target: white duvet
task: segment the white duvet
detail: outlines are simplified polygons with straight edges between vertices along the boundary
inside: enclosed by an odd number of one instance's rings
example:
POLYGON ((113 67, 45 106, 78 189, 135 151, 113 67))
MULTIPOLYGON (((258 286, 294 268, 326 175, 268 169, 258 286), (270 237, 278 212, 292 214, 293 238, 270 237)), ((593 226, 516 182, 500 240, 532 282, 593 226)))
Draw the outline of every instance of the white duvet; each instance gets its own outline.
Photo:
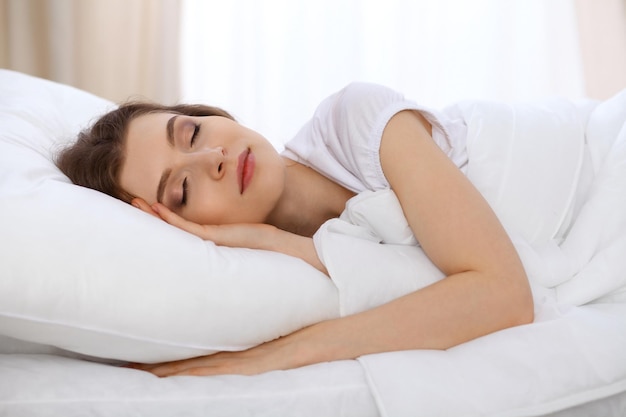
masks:
MULTIPOLYGON (((455 108, 468 125, 468 176, 488 200, 514 240, 530 278, 536 305, 536 323, 502 331, 446 351, 415 351, 384 353, 360 358, 382 416, 538 415, 626 391, 626 304, 622 304, 626 286, 626 91, 603 103, 580 103, 558 100, 526 105, 476 102, 459 104, 455 108)), ((329 221, 315 236, 316 247, 339 289, 341 314, 348 314, 372 307, 441 279, 442 274, 429 262, 413 238, 397 200, 391 190, 361 194, 350 201, 342 218, 329 221)))

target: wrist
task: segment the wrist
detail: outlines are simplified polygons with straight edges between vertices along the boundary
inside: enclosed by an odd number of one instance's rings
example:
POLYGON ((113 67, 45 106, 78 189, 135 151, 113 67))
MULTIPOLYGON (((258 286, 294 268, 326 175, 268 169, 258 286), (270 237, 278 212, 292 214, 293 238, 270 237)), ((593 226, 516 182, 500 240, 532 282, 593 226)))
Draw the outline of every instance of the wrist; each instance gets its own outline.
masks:
POLYGON ((300 258, 325 274, 329 275, 325 267, 320 260, 314 245, 312 238, 298 235, 275 227, 271 235, 271 242, 270 244, 271 250, 300 258))
POLYGON ((346 318, 342 318, 324 321, 313 325, 303 329, 296 333, 298 337, 290 341, 296 354, 297 366, 304 366, 316 363, 354 359, 361 355, 355 347, 353 336, 353 332, 345 328, 346 318))

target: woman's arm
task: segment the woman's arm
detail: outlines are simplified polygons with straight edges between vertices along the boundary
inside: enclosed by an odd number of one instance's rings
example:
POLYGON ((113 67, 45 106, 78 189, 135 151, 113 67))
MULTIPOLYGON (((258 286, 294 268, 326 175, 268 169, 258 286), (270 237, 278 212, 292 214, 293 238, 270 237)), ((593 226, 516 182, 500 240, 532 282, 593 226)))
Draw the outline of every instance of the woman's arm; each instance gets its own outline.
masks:
POLYGON ((411 227, 427 255, 448 276, 437 283, 373 309, 346 317, 319 323, 273 341, 242 352, 225 352, 210 356, 143 368, 161 376, 180 374, 204 375, 226 373, 252 374, 277 369, 287 369, 320 362, 355 358, 364 354, 407 349, 444 349, 504 328, 531 322, 533 318, 532 297, 525 272, 513 246, 492 210, 477 190, 441 151, 431 138, 428 123, 417 113, 406 110, 393 117, 384 131, 381 147, 381 160, 384 172, 398 197, 411 227))
POLYGON ((446 348, 488 333, 508 327, 533 321, 533 302, 528 280, 520 260, 508 236, 494 213, 482 196, 432 140, 429 125, 419 113, 405 110, 394 116, 384 131, 380 152, 383 171, 399 199, 408 222, 426 254, 448 278, 414 294, 406 313, 426 315, 429 319, 419 320, 414 328, 424 339, 411 342, 430 348, 446 348))
POLYGON ((131 204, 147 213, 159 218, 174 226, 193 234, 205 240, 209 240, 219 245, 233 247, 243 247, 253 249, 269 250, 300 258, 328 276, 326 268, 320 261, 311 238, 300 236, 277 228, 267 224, 243 224, 221 225, 202 225, 186 220, 159 203, 150 206, 143 200, 139 198, 134 198, 131 204))

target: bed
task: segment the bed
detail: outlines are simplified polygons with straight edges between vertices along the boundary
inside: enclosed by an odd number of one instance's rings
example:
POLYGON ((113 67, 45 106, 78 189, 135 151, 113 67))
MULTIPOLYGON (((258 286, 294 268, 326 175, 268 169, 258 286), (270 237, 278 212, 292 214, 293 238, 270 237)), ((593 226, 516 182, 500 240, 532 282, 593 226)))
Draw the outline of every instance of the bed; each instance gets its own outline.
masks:
POLYGON ((492 205, 513 238, 532 282, 536 308, 535 323, 500 331, 444 351, 421 350, 385 353, 252 376, 184 377, 162 378, 120 366, 129 361, 157 362, 250 347, 315 322, 361 311, 442 278, 408 235, 391 192, 366 193, 352 200, 341 218, 327 222, 315 236, 316 247, 331 274, 332 282, 302 261, 271 252, 224 248, 197 239, 125 204, 70 183, 52 163, 55 153, 113 103, 79 90, 12 71, 0 70, 0 415, 5 416, 418 416, 626 416, 626 169, 626 91, 604 102, 555 100, 520 104, 481 102, 458 103, 451 108, 467 122, 469 162, 466 173, 492 205))

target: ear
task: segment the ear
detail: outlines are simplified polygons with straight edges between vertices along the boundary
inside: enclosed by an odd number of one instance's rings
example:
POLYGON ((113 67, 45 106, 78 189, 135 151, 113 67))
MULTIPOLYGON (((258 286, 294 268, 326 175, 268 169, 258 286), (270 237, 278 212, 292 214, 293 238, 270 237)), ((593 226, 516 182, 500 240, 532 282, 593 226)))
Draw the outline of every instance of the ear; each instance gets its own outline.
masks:
POLYGON ((134 198, 131 202, 132 205, 137 208, 151 215, 160 219, 162 218, 152 209, 150 205, 145 202, 146 201, 141 198, 134 198))

